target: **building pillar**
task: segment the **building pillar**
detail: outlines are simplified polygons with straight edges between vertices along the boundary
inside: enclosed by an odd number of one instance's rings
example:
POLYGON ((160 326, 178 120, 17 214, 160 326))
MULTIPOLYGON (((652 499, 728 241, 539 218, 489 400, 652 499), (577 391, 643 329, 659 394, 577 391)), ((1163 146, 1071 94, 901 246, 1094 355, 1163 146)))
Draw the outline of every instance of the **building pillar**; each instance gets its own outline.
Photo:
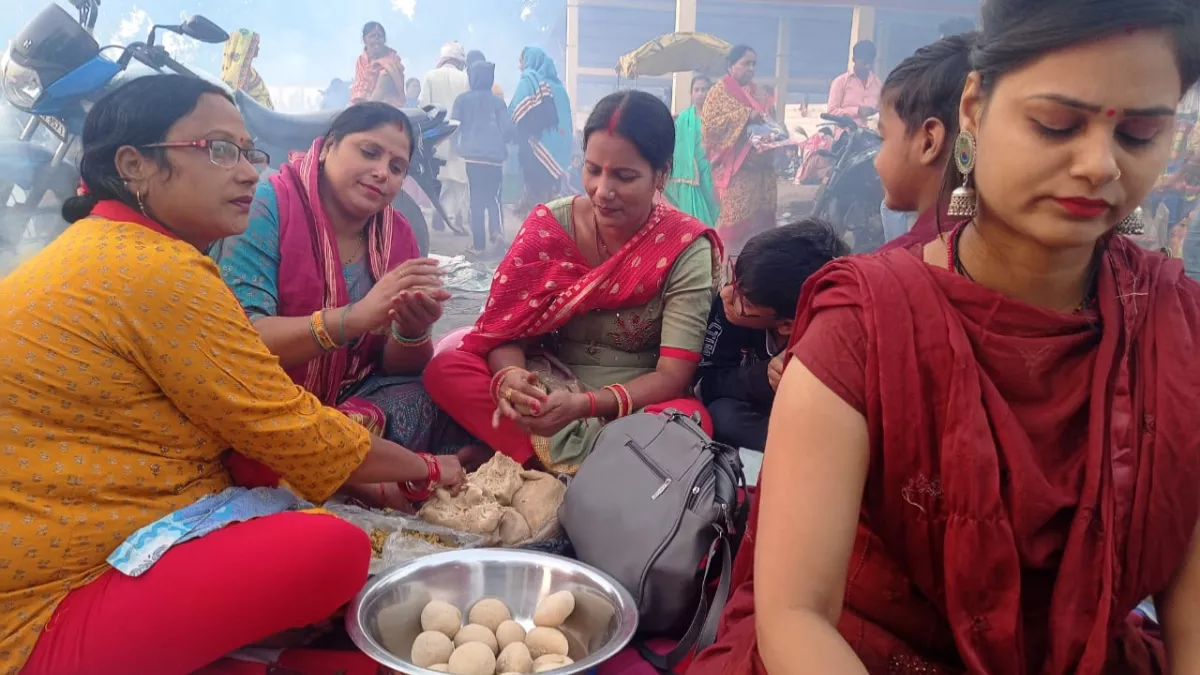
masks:
POLYGON ((859 41, 875 39, 876 16, 874 7, 856 6, 853 11, 849 49, 848 70, 853 69, 853 46, 859 41))
POLYGON ((782 122, 785 117, 785 107, 787 102, 790 74, 789 18, 782 16, 778 22, 775 74, 776 104, 776 119, 782 122))
POLYGON ((578 104, 579 68, 579 50, 580 0, 567 0, 566 5, 566 78, 564 84, 573 107, 577 109, 578 104))
MULTIPOLYGON (((678 114, 691 106, 692 73, 688 72, 672 73, 672 114, 678 114)), ((697 0, 676 0, 675 27, 675 32, 695 32, 697 21, 697 0)))

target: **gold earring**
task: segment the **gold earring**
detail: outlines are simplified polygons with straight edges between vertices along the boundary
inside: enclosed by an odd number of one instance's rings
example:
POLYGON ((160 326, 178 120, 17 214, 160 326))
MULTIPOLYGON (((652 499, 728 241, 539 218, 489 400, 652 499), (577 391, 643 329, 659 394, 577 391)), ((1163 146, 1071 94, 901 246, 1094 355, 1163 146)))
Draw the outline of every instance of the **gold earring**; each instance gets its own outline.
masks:
POLYGON ((140 190, 136 190, 135 193, 135 198, 139 209, 143 215, 147 215, 145 207, 140 190))
POLYGON ((947 215, 952 218, 973 218, 977 215, 978 205, 978 198, 976 192, 971 185, 972 173, 976 165, 977 151, 976 139, 971 132, 962 129, 956 139, 954 150, 954 156, 956 167, 962 176, 962 185, 953 190, 947 211, 947 215))
POLYGON ((1137 208, 1117 224, 1116 229, 1117 234, 1128 236, 1138 236, 1145 233, 1144 211, 1140 205, 1137 208))

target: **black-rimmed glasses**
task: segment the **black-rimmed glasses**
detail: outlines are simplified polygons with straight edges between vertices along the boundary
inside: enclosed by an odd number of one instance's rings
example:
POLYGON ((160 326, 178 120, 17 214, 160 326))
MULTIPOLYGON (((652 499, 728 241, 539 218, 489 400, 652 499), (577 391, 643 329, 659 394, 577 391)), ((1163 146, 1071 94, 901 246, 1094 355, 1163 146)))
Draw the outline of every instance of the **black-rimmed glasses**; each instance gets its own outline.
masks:
POLYGON ((246 149, 231 141, 202 139, 201 140, 164 142, 149 144, 141 147, 148 148, 193 148, 204 149, 208 151, 212 163, 223 168, 234 168, 243 157, 254 167, 261 171, 270 165, 270 157, 268 153, 262 150, 254 148, 246 149))

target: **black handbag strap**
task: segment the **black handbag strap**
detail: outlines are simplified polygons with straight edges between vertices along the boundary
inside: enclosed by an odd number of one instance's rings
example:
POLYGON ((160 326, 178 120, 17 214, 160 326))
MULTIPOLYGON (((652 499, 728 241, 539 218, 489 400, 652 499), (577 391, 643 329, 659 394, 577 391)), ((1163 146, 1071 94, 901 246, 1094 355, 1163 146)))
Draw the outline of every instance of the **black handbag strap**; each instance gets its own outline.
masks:
POLYGON ((673 650, 663 656, 655 652, 642 642, 637 645, 638 651, 647 662, 661 672, 670 673, 693 651, 699 652, 715 642, 720 619, 730 594, 732 581, 732 551, 727 535, 722 532, 710 545, 702 583, 700 601, 689 628, 673 650), (710 604, 707 598, 707 590, 719 558, 720 577, 716 591, 710 604))

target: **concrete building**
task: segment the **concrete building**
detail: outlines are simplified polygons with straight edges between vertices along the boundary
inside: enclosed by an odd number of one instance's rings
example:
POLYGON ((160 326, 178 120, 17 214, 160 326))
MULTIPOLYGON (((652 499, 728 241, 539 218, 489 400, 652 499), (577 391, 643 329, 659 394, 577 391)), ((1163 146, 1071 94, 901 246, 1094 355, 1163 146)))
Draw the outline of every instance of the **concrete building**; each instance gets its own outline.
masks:
POLYGON ((584 116, 597 100, 619 87, 634 86, 663 96, 673 93, 675 111, 687 107, 690 73, 618 83, 614 68, 619 57, 661 34, 677 31, 698 31, 713 34, 733 44, 743 43, 752 46, 759 55, 757 81, 775 86, 780 106, 790 103, 825 103, 832 80, 848 68, 850 48, 858 40, 873 39, 879 47, 878 72, 883 73, 921 46, 937 39, 939 24, 953 17, 976 17, 979 0, 859 0, 859 5, 837 0, 567 0, 565 84, 578 112, 584 116))

